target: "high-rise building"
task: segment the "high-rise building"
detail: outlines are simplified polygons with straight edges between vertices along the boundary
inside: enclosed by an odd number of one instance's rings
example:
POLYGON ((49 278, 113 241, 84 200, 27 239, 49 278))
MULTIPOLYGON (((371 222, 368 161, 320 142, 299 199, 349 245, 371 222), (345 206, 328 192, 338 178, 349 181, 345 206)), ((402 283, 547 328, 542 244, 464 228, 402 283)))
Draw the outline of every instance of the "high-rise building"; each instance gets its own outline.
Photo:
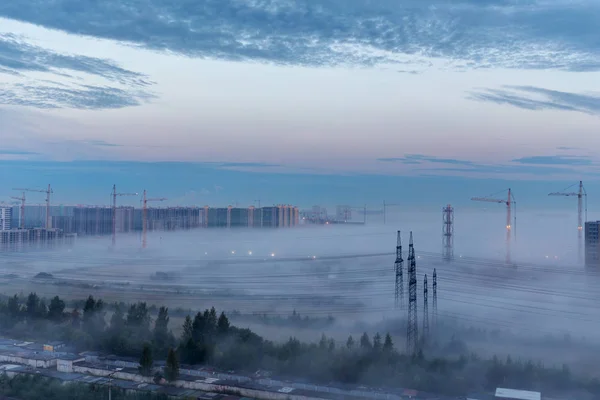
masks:
POLYGON ((600 221, 590 221, 585 223, 584 232, 585 230, 585 265, 589 267, 600 267, 600 237, 599 235, 600 221))
POLYGON ((11 230, 12 222, 12 208, 10 207, 0 207, 0 231, 7 231, 11 230))
POLYGON ((339 222, 347 222, 351 220, 352 218, 352 209, 350 206, 346 205, 338 205, 336 209, 336 220, 339 222))

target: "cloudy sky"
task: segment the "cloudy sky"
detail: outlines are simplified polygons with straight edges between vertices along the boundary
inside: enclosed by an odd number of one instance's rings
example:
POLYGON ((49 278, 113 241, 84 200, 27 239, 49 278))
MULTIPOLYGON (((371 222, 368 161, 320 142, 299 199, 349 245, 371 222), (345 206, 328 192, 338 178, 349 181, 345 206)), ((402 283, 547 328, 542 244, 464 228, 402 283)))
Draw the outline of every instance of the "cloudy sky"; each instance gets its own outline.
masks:
POLYGON ((593 192, 600 174, 600 2, 593 0, 340 0, 13 0, 0 2, 0 136, 1 200, 10 195, 12 186, 53 184, 58 198, 65 202, 102 202, 113 182, 135 191, 145 188, 179 202, 250 202, 261 196, 271 201, 337 202, 353 195, 357 201, 377 201, 403 193, 402 185, 415 186, 415 191, 457 200, 511 186, 533 196, 583 178, 593 192), (456 184, 463 186, 465 193, 456 194, 456 184))

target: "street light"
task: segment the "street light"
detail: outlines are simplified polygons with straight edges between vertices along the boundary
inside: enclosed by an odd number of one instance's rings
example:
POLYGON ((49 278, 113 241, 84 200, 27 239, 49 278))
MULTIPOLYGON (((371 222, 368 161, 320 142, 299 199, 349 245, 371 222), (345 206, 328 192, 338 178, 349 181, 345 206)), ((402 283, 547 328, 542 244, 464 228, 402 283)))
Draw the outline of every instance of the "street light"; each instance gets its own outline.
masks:
POLYGON ((124 369, 122 368, 116 368, 115 371, 107 375, 109 376, 107 376, 109 379, 109 386, 108 399, 111 400, 112 400, 111 394, 112 382, 112 375, 124 369))

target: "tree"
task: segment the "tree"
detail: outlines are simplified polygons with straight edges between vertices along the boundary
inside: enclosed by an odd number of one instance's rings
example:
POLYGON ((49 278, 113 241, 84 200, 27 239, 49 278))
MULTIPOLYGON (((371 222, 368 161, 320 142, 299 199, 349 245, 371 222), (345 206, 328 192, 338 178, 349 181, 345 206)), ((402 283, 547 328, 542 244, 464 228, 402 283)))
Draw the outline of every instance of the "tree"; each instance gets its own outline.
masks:
POLYGON ((230 326, 230 323, 224 312, 221 312, 217 322, 217 332, 219 336, 224 336, 228 334, 230 326))
POLYGON ((19 303, 19 299, 17 295, 12 296, 14 297, 9 298, 7 305, 8 312, 11 318, 16 319, 18 318, 21 312, 21 307, 19 303))
POLYGON ((30 320, 37 318, 38 316, 39 311, 40 307, 40 300, 36 293, 33 292, 29 294, 29 295, 26 302, 26 312, 27 318, 32 319, 30 320))
MULTIPOLYGON (((206 319, 204 315, 199 311, 194 318, 192 326, 192 338, 194 342, 198 342, 203 338, 206 331, 206 319)), ((206 316, 208 316, 208 312, 205 312, 206 316)))
POLYGON ((389 352, 393 350, 393 344, 392 339, 389 333, 387 333, 385 337, 383 348, 386 352, 389 352))
POLYGON ((373 340, 373 346, 374 350, 379 351, 382 349, 382 344, 381 335, 377 332, 373 340))
POLYGON ((122 332, 125 327, 126 323, 124 318, 124 314, 120 306, 117 305, 113 314, 111 317, 110 324, 110 331, 114 333, 118 333, 122 332))
POLYGON ((139 302, 139 303, 131 305, 127 315, 127 326, 138 328, 142 331, 149 332, 150 329, 151 317, 150 317, 146 302, 139 302))
POLYGON ((210 327, 211 331, 215 329, 216 329, 217 323, 217 315, 216 311, 214 307, 211 307, 208 317, 208 324, 210 327))
POLYGON ((102 334, 105 328, 105 317, 103 309, 105 305, 101 299, 96 300, 90 295, 86 301, 84 305, 83 312, 83 327, 86 332, 92 336, 96 337, 101 334, 102 334))
POLYGON ((170 348, 168 354, 164 371, 165 373, 165 378, 170 382, 177 380, 179 376, 179 362, 176 353, 173 348, 170 348))
POLYGON ((350 335, 347 340, 346 345, 346 346, 348 349, 352 349, 354 346, 354 340, 352 336, 350 335))
POLYGON ((65 302, 57 296, 51 299, 48 311, 48 318, 55 322, 59 322, 63 320, 64 315, 63 315, 65 307, 65 302))
POLYGON ((193 329, 193 324, 190 315, 187 315, 184 321, 183 326, 182 338, 181 341, 185 344, 188 340, 192 339, 193 329))
POLYGON ((360 343, 361 348, 366 349, 371 349, 372 347, 368 334, 366 332, 361 336, 360 343))
POLYGON ((150 345, 146 342, 143 347, 142 354, 139 363, 138 369, 141 375, 146 376, 152 376, 153 365, 152 352, 150 345))
POLYGON ((158 316, 155 322, 154 333, 153 331, 154 342, 157 348, 161 350, 165 349, 169 340, 168 322, 169 324, 168 308, 162 306, 159 310, 158 316))
POLYGON ((320 340, 319 344, 319 348, 321 349, 325 349, 327 346, 328 342, 327 338, 324 333, 323 333, 320 340))

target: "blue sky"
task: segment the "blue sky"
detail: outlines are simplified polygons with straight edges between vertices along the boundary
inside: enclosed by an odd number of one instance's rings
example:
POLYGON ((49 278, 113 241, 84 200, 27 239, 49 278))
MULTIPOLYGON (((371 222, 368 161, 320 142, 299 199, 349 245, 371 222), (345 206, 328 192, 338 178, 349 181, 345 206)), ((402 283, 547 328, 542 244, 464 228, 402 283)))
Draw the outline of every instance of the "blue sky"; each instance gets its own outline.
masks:
POLYGON ((15 0, 0 3, 0 152, 2 171, 1 200, 12 194, 9 187, 54 184, 61 202, 100 202, 113 183, 139 192, 144 188, 179 203, 248 202, 261 195, 273 202, 342 202, 349 197, 360 202, 381 202, 385 196, 401 196, 403 186, 417 189, 406 201, 416 202, 421 196, 445 202, 508 188, 521 188, 522 197, 541 195, 583 178, 590 192, 600 191, 600 43, 597 38, 600 3, 592 0, 252 0, 145 1, 121 0, 57 0, 53 1, 15 0), (456 194, 457 185, 467 193, 456 194))

